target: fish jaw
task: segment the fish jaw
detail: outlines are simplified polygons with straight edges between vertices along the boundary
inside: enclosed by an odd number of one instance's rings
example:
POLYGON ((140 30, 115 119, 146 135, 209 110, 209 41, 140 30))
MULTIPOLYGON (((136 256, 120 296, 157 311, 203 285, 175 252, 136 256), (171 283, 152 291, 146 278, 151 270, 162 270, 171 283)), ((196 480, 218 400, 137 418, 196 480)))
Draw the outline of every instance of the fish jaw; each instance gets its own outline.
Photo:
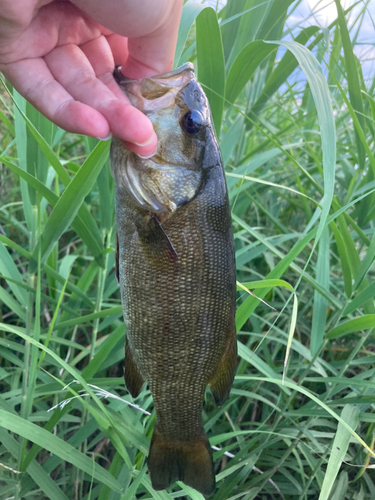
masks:
POLYGON ((156 214, 167 213, 171 214, 194 198, 199 190, 204 177, 199 170, 158 163, 154 161, 140 158, 135 154, 124 149, 122 143, 117 139, 113 139, 111 147, 111 156, 118 159, 111 161, 113 175, 118 189, 131 196, 133 202, 142 208, 156 214))

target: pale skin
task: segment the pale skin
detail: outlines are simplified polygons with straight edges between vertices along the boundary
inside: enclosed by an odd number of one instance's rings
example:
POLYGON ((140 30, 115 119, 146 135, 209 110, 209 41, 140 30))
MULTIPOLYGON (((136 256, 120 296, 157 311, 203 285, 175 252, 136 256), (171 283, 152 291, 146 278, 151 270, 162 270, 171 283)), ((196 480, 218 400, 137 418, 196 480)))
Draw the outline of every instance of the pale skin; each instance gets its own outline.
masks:
POLYGON ((43 114, 66 131, 104 139, 112 134, 125 142, 129 148, 142 156, 153 155, 157 145, 157 137, 148 118, 131 105, 114 80, 113 73, 115 65, 121 65, 123 74, 130 78, 140 78, 170 71, 172 66, 183 0, 0 0, 0 70, 14 87, 43 114))

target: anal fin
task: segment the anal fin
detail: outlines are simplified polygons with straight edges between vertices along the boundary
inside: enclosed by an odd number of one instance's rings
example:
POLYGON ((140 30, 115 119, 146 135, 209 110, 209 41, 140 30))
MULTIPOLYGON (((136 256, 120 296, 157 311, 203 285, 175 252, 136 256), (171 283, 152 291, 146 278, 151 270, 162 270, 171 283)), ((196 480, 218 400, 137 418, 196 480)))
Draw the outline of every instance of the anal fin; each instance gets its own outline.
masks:
POLYGON ((209 382, 209 385, 217 406, 221 406, 228 397, 232 386, 237 366, 237 342, 235 332, 228 337, 226 346, 215 372, 209 382))
POLYGON ((138 367, 135 361, 127 338, 126 337, 125 346, 125 351, 124 372, 125 384, 132 397, 135 398, 138 396, 141 391, 143 384, 145 380, 138 367))

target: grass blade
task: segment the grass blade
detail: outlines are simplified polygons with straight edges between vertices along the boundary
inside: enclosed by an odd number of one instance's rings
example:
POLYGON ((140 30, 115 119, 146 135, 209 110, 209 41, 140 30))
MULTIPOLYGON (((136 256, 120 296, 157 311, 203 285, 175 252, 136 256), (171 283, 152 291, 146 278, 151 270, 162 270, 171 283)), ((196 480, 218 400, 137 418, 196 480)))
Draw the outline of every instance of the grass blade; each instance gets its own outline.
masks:
POLYGON ((330 227, 332 228, 334 235, 341 263, 343 273, 344 281, 344 286, 345 292, 347 297, 350 298, 352 294, 352 276, 348 253, 342 237, 335 223, 331 223, 330 227))
POLYGON ((268 15, 272 5, 273 1, 268 0, 246 0, 244 7, 244 11, 241 16, 238 29, 228 62, 228 66, 230 66, 232 61, 236 58, 243 48, 247 46, 252 41, 256 40, 264 22, 268 15))
MULTIPOLYGON (((32 122, 28 118, 24 112, 23 105, 24 100, 18 104, 17 100, 9 91, 0 73, 0 81, 9 94, 16 108, 15 115, 19 114, 23 119, 42 152, 56 172, 59 178, 65 186, 68 186, 71 180, 69 175, 62 165, 59 159, 51 147, 44 138, 34 126, 32 122)), ((104 268, 104 259, 103 257, 104 249, 96 223, 84 203, 79 210, 79 214, 92 237, 94 244, 89 247, 91 252, 97 260, 100 266, 104 268)), ((27 201, 27 194, 22 187, 23 193, 24 203, 27 209, 25 215, 28 219, 28 227, 31 228, 31 223, 30 214, 32 213, 31 206, 27 201)), ((23 152, 24 144, 24 140, 21 145, 23 152)), ((20 158, 23 158, 22 154, 20 158)), ((23 185, 21 181, 21 187, 23 185)))
MULTIPOLYGON (((10 94, 13 99, 15 104, 17 105, 14 112, 15 123, 16 141, 17 151, 20 167, 27 172, 27 137, 26 126, 22 116, 26 109, 26 101, 15 89, 12 95, 10 94)), ((30 198, 29 189, 27 183, 21 180, 21 187, 22 197, 25 219, 27 223, 27 227, 31 232, 33 223, 32 214, 32 206, 30 198)), ((1 74, 0 76, 0 82, 1 80, 1 74)))
MULTIPOLYGON (((87 217, 85 217, 82 209, 83 205, 82 205, 71 224, 72 228, 76 231, 77 235, 81 238, 85 244, 92 252, 99 262, 101 262, 104 250, 100 240, 98 245, 97 229, 93 232, 87 217)), ((0 155, 0 161, 3 163, 17 175, 24 180, 46 199, 51 205, 53 208, 60 198, 44 184, 27 172, 19 168, 6 158, 0 155)))
POLYGON ((341 337, 347 334, 365 330, 370 329, 375 327, 375 314, 368 314, 358 318, 353 319, 345 322, 335 327, 329 331, 326 335, 326 339, 331 340, 341 337))
MULTIPOLYGON (((34 461, 32 461, 27 469, 27 473, 30 477, 49 498, 55 500, 68 500, 68 498, 62 491, 55 482, 43 468, 43 467, 34 461)), ((0 428, 0 441, 5 448, 12 454, 14 458, 17 458, 18 454, 19 443, 4 429, 0 428)))
POLYGON ((362 290, 345 308, 342 314, 343 316, 351 314, 362 307, 375 296, 375 283, 371 283, 371 284, 362 290))
POLYGON ((321 202, 322 210, 314 247, 314 249, 321 236, 329 213, 333 198, 335 176, 336 154, 336 139, 335 124, 328 85, 318 62, 311 52, 301 44, 294 42, 281 42, 280 44, 284 46, 291 51, 298 61, 308 80, 317 111, 322 145, 324 180, 324 196, 321 202))
POLYGON ((251 42, 243 48, 236 58, 231 67, 226 82, 226 98, 228 102, 233 104, 247 83, 252 77, 262 61, 264 61, 271 53, 277 49, 277 45, 267 44, 259 40, 251 42))
POLYGON ((183 7, 179 28, 178 37, 175 51, 174 62, 174 68, 177 68, 180 64, 180 59, 188 37, 189 33, 196 18, 200 13, 204 9, 208 7, 197 3, 191 2, 187 2, 183 7))
POLYGON ((8 277, 15 281, 9 282, 9 286, 10 288, 21 305, 26 308, 28 303, 28 296, 26 291, 15 283, 17 281, 22 283, 23 281, 22 277, 18 269, 9 253, 6 249, 2 242, 0 240, 0 273, 5 279, 8 277))
POLYGON ((286 373, 290 350, 292 343, 295 330, 297 321, 298 307, 298 300, 296 294, 293 294, 293 307, 289 330, 288 339, 285 357, 284 364, 283 378, 282 376, 283 381, 284 383, 286 373))
POLYGON ((107 472, 104 468, 58 437, 53 434, 30 422, 10 413, 0 410, 0 426, 23 437, 47 450, 79 468, 97 480, 111 487, 114 491, 121 492, 122 489, 117 480, 107 472))
POLYGON ((200 12, 196 22, 197 51, 198 69, 198 77, 199 81, 203 86, 210 105, 213 121, 215 128, 217 137, 219 140, 224 106, 225 86, 225 67, 220 28, 219 27, 215 10, 211 8, 206 8, 200 12))
MULTIPOLYGON (((267 80, 265 85, 260 95, 252 108, 252 114, 256 117, 264 107, 271 97, 287 80, 287 79, 297 67, 298 63, 294 57, 288 52, 287 52, 267 80)), ((303 45, 317 32, 319 28, 315 26, 311 26, 300 31, 300 33, 295 39, 295 43, 303 45)))
MULTIPOLYGON (((350 441, 352 435, 340 422, 338 426, 334 441, 333 441, 331 453, 319 498, 319 500, 327 500, 330 494, 341 465, 345 457, 350 441)), ((345 405, 342 412, 341 417, 353 431, 355 431, 359 421, 359 410, 357 407, 349 405, 345 405)))
POLYGON ((108 156, 109 148, 109 142, 99 142, 96 147, 84 163, 63 193, 56 204, 45 226, 39 242, 34 250, 30 264, 30 272, 34 272, 36 265, 36 258, 38 250, 41 245, 41 263, 44 264, 57 241, 72 222, 85 198, 90 191, 96 180, 108 156))
MULTIPOLYGON (((335 0, 335 2, 338 14, 338 20, 344 52, 346 67, 347 80, 350 98, 352 105, 362 129, 365 129, 364 111, 357 66, 355 59, 347 25, 342 7, 340 1, 341 0, 335 0)), ((357 132, 356 133, 356 139, 359 164, 360 168, 363 169, 365 164, 365 150, 357 132)))
MULTIPOLYGON (((320 294, 316 289, 314 292, 314 300, 310 348, 313 357, 319 352, 324 340, 324 334, 326 326, 326 319, 328 303, 327 298, 320 294)), ((330 271, 329 232, 328 227, 325 227, 320 238, 318 256, 316 267, 316 280, 324 289, 329 290, 330 276, 330 271)))

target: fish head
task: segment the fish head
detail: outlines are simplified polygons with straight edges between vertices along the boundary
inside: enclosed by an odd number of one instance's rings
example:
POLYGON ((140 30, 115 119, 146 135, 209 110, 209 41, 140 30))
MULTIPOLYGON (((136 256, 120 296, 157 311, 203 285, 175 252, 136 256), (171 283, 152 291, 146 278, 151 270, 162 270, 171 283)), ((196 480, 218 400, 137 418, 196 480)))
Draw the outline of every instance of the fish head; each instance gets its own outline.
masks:
POLYGON ((132 195, 134 203, 154 213, 163 212, 172 213, 193 199, 198 193, 204 181, 206 169, 216 165, 221 161, 219 149, 215 136, 211 114, 207 98, 195 77, 193 64, 187 63, 177 69, 162 75, 135 80, 124 79, 117 71, 117 81, 134 106, 148 116, 152 123, 158 138, 157 152, 150 158, 145 159, 127 150, 121 141, 114 138, 111 153, 111 168, 118 189, 132 195))

